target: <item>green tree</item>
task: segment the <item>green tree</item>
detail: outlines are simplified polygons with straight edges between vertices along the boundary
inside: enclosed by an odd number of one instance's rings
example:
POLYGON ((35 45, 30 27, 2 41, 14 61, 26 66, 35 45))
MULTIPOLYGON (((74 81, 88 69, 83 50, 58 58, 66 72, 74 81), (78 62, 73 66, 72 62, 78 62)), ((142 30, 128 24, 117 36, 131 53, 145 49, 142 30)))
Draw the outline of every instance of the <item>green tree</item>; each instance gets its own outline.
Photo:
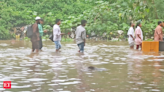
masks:
POLYGON ((152 30, 156 27, 157 23, 158 20, 162 20, 164 16, 164 10, 163 12, 164 7, 163 4, 164 4, 163 0, 110 0, 1 0, 0 3, 0 25, 1 23, 0 30, 0 39, 8 39, 12 37, 9 31, 14 27, 22 26, 34 23, 34 17, 39 16, 45 20, 44 30, 45 29, 50 29, 51 31, 51 26, 54 25, 55 18, 59 18, 63 20, 63 22, 61 26, 61 28, 67 28, 76 27, 78 23, 79 24, 80 24, 80 20, 85 19, 88 21, 87 28, 86 26, 88 34, 89 34, 93 31, 101 36, 103 33, 107 33, 107 36, 110 37, 117 35, 117 30, 123 30, 125 36, 128 29, 130 21, 135 21, 142 20, 144 34, 150 36, 154 35, 152 30))

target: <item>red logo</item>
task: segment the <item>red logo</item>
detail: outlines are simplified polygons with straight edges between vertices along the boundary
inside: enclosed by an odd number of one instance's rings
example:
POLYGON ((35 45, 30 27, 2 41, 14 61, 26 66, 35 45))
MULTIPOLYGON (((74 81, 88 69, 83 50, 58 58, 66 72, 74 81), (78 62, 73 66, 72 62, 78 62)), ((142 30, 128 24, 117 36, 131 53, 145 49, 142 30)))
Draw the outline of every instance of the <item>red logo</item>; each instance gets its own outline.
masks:
POLYGON ((11 89, 11 81, 4 81, 3 84, 3 88, 6 89, 11 89))

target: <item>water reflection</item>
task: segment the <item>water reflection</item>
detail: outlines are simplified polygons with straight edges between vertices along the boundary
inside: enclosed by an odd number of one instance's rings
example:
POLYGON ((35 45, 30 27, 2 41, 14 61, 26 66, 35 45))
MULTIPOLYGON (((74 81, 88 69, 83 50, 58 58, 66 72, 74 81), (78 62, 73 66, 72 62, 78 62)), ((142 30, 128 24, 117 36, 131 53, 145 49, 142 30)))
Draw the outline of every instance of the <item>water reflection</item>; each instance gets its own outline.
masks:
POLYGON ((63 50, 59 53, 55 53, 55 48, 53 43, 48 41, 44 42, 44 46, 43 51, 38 54, 32 53, 30 47, 31 43, 27 41, 17 41, 11 40, 13 41, 0 41, 0 73, 1 71, 0 78, 0 92, 4 90, 11 92, 72 92, 131 92, 164 92, 164 85, 163 87, 164 82, 162 78, 164 75, 164 69, 163 65, 164 57, 163 52, 157 53, 142 53, 141 51, 131 50, 126 42, 98 42, 90 43, 86 44, 85 53, 84 55, 80 55, 77 53, 78 49, 76 44, 72 43, 63 43, 63 50), (8 89, 6 90, 2 88, 3 81, 12 81, 12 89, 8 89), (106 69, 106 71, 103 70, 99 71, 89 71, 85 70, 88 66, 92 66, 98 69, 106 69))

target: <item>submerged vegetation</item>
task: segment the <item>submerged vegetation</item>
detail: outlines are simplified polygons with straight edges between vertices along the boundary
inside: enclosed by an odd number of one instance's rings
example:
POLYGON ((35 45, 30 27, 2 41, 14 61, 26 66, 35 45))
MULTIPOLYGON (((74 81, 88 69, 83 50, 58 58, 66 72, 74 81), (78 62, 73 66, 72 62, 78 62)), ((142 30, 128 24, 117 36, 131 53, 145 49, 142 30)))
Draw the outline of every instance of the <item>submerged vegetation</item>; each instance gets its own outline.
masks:
POLYGON ((161 0, 108 0, 1 0, 0 3, 0 25, 1 23, 0 30, 0 39, 8 39, 12 37, 14 37, 13 36, 12 32, 14 27, 19 27, 34 23, 34 19, 37 15, 44 19, 45 22, 44 27, 45 30, 51 31, 54 24, 55 19, 58 18, 63 19, 61 27, 63 29, 69 29, 75 27, 79 24, 81 19, 85 19, 89 22, 88 23, 86 27, 88 36, 92 36, 92 34, 96 34, 96 36, 103 36, 109 38, 114 38, 119 36, 117 30, 122 30, 123 32, 122 36, 120 37, 124 38, 125 37, 131 21, 142 21, 142 23, 143 27, 142 27, 144 34, 147 38, 151 38, 152 35, 153 37, 153 29, 155 29, 158 20, 162 20, 163 17, 164 19, 164 10, 163 12, 164 6, 163 7, 164 2, 161 0))

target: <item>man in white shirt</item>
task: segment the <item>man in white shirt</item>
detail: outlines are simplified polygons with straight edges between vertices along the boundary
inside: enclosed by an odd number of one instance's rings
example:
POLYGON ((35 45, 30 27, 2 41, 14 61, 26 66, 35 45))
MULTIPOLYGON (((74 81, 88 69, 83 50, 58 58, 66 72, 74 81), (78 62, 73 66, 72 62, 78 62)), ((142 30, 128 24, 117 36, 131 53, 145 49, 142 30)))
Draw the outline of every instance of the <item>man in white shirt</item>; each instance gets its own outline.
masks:
POLYGON ((135 41, 134 36, 134 24, 132 23, 130 23, 130 27, 131 26, 128 31, 127 36, 128 34, 128 41, 131 49, 134 49, 134 39, 135 41))
POLYGON ((61 49, 61 42, 60 44, 61 39, 61 35, 63 35, 63 33, 61 33, 60 26, 59 25, 61 24, 61 20, 60 19, 56 19, 56 22, 54 23, 56 23, 53 27, 53 40, 55 44, 56 48, 56 52, 60 51, 58 50, 61 49))
POLYGON ((75 30, 76 38, 76 42, 79 48, 79 52, 83 53, 84 51, 85 42, 86 36, 86 32, 85 28, 84 28, 87 22, 86 20, 82 20, 81 23, 81 25, 77 27, 76 32, 75 30))

